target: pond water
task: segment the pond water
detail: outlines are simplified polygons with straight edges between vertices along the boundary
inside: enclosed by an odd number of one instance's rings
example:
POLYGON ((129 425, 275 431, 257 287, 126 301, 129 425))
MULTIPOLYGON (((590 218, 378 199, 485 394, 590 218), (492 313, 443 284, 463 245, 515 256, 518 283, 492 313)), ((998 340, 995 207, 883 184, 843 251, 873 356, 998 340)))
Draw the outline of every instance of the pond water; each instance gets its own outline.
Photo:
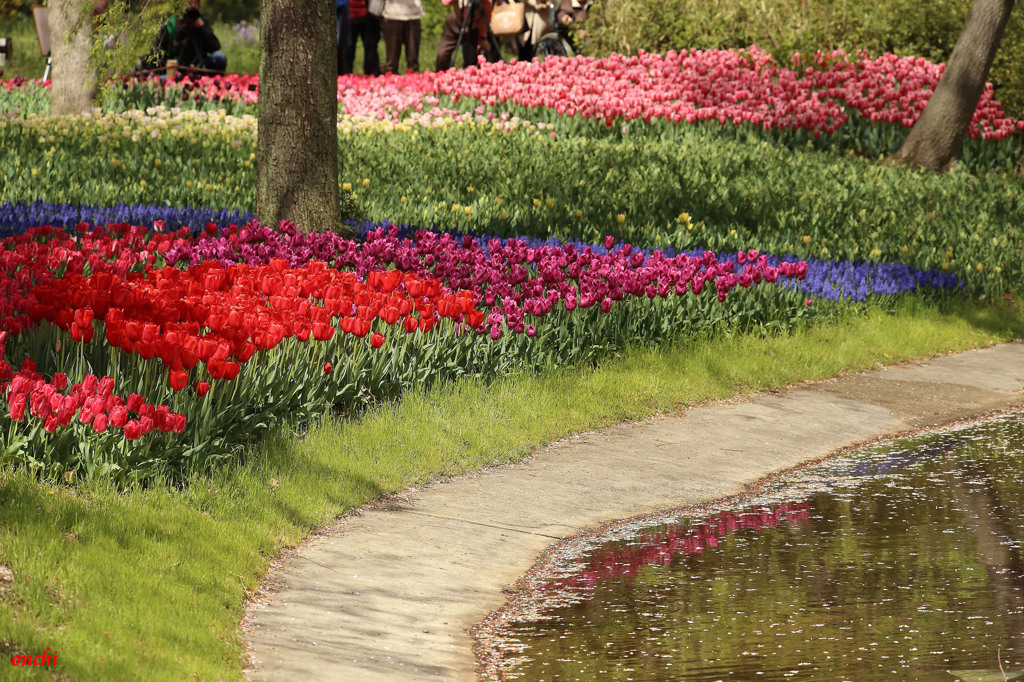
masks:
POLYGON ((477 635, 491 646, 491 674, 501 678, 533 680, 900 679, 929 680, 1024 680, 1024 416, 1013 413, 980 422, 865 448, 768 482, 754 497, 700 509, 688 516, 628 523, 598 537, 573 540, 556 548, 518 596, 477 635))

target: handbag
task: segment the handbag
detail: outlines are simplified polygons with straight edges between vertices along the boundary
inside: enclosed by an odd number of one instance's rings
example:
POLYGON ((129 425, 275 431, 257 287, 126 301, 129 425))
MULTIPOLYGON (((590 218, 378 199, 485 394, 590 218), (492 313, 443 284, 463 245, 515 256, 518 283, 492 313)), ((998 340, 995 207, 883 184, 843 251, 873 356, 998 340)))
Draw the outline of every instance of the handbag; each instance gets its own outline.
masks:
POLYGON ((367 13, 370 15, 378 18, 382 16, 384 9, 385 0, 367 0, 367 13))
POLYGON ((496 36, 512 36, 523 32, 525 25, 524 3, 518 2, 510 2, 505 4, 493 7, 490 19, 490 26, 492 33, 496 36))

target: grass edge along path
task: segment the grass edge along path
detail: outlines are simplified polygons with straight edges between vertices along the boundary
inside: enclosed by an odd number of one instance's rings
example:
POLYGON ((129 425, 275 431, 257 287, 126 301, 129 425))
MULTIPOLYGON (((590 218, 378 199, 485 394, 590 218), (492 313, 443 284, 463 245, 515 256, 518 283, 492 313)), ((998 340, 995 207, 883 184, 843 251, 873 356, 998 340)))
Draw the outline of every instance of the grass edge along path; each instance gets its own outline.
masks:
POLYGON ((384 406, 353 422, 326 418, 303 436, 280 434, 249 450, 247 463, 176 492, 162 487, 120 494, 98 485, 54 486, 39 483, 16 471, 0 469, 0 574, 0 664, 17 678, 61 676, 70 679, 240 679, 245 654, 237 631, 247 595, 256 588, 274 555, 336 516, 390 492, 486 466, 519 460, 541 445, 571 434, 701 403, 852 371, 1010 340, 1024 335, 1024 321, 1017 306, 978 308, 962 302, 938 307, 911 297, 891 315, 877 310, 778 337, 735 336, 653 349, 634 349, 596 369, 567 369, 538 376, 513 376, 491 383, 465 382, 406 397, 401 403, 384 406), (13 654, 40 654, 57 652, 56 667, 8 668, 13 654))

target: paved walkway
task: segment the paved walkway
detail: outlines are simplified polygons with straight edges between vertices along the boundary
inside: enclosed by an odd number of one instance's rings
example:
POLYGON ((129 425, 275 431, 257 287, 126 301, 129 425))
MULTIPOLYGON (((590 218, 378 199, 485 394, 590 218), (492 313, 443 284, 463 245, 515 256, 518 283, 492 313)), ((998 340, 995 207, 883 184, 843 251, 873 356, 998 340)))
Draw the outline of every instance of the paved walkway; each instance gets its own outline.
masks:
POLYGON ((503 603, 502 588, 513 584, 549 543, 608 521, 731 495, 766 475, 864 441, 1024 404, 1024 343, 1008 345, 942 357, 917 364, 873 370, 737 402, 718 403, 640 424, 620 426, 555 443, 522 465, 488 470, 477 476, 432 486, 382 508, 365 508, 281 563, 272 576, 279 587, 269 604, 251 609, 244 628, 257 666, 249 675, 252 680, 346 681, 473 680, 474 661, 467 629, 503 603))

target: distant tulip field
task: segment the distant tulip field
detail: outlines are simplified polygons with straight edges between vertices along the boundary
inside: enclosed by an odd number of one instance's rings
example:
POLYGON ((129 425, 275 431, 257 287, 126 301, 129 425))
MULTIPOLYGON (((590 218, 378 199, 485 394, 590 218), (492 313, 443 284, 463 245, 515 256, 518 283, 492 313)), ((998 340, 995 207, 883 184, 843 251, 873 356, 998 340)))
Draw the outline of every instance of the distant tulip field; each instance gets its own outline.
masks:
MULTIPOLYGON (((747 50, 672 51, 665 55, 647 54, 631 57, 615 55, 605 58, 551 58, 541 62, 482 63, 479 68, 389 76, 379 80, 348 76, 339 78, 338 99, 343 113, 353 116, 396 119, 421 112, 449 115, 459 111, 442 106, 444 101, 456 105, 462 100, 489 108, 513 104, 526 109, 549 109, 561 116, 594 119, 608 126, 639 119, 644 121, 746 123, 768 130, 804 130, 817 136, 836 133, 853 115, 875 122, 891 122, 909 128, 924 108, 945 67, 916 57, 850 55, 844 52, 818 53, 808 58, 795 54, 787 66, 753 46, 747 50)), ((229 113, 252 112, 258 97, 258 76, 238 74, 173 81, 133 80, 109 92, 105 108, 140 109, 156 105, 229 108, 229 113)), ((968 134, 973 139, 1003 139, 1024 128, 1024 123, 1005 115, 990 86, 983 93, 968 134)), ((8 91, 25 90, 25 111, 42 109, 45 99, 36 83, 7 82, 8 91)))
POLYGON ((0 288, 1 425, 8 435, 1 458, 52 478, 103 475, 125 483, 212 469, 231 457, 238 445, 281 424, 304 421, 334 406, 348 414, 436 382, 595 362, 630 345, 730 330, 783 331, 831 306, 913 292, 1003 293, 1024 273, 1019 236, 1021 184, 999 168, 1016 161, 1023 122, 1005 116, 988 88, 975 112, 967 155, 980 175, 937 178, 864 160, 892 150, 923 108, 943 68, 920 59, 831 53, 781 63, 755 48, 626 57, 558 59, 374 79, 339 77, 342 190, 368 215, 336 233, 304 234, 290 223, 263 227, 252 220, 258 84, 254 75, 112 84, 100 114, 53 121, 46 116, 47 84, 7 81, 0 90, 0 158, 11 174, 0 187, 0 288))

